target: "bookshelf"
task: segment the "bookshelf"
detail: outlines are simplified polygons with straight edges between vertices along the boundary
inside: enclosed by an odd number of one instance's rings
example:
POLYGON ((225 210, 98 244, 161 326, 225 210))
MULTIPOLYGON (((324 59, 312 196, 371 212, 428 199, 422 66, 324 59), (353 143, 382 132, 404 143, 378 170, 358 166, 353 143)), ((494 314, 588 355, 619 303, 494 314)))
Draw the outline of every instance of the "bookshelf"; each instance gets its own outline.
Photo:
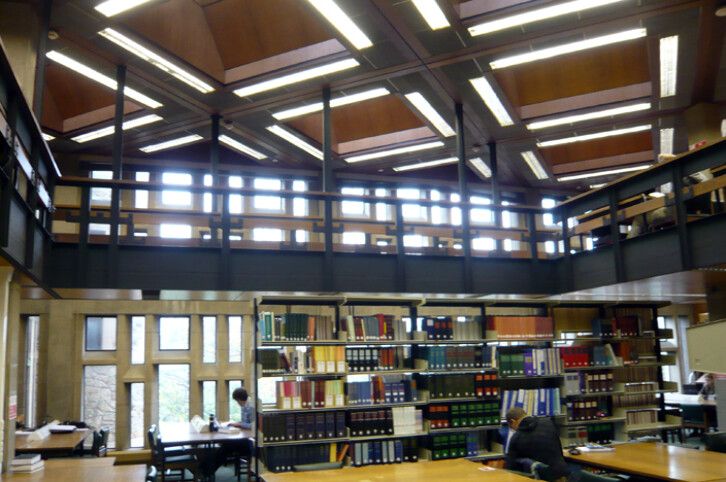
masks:
POLYGON ((518 404, 533 415, 554 417, 564 443, 627 441, 631 437, 672 427, 677 422, 663 415, 663 393, 676 390, 675 384, 663 383, 660 367, 675 360, 661 355, 656 303, 567 302, 533 300, 355 297, 294 297, 262 296, 255 303, 256 327, 255 376, 267 388, 258 391, 258 451, 265 470, 285 471, 307 463, 323 463, 332 466, 358 466, 464 457, 480 460, 502 456, 496 436, 506 409, 518 404))

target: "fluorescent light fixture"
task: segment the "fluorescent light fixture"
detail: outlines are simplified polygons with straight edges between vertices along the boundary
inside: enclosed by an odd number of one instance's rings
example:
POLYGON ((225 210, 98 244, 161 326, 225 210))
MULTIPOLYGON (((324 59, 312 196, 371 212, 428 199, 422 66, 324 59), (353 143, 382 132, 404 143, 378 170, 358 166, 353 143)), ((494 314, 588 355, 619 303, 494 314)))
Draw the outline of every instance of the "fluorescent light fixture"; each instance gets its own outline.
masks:
MULTIPOLYGON (((115 130, 114 125, 103 128, 71 138, 72 140, 79 143, 83 143, 113 134, 115 130)), ((126 121, 122 125, 122 130, 126 130, 145 125, 162 120, 160 116, 153 114, 126 121)))
MULTIPOLYGON (((56 51, 49 51, 46 56, 52 60, 80 74, 105 86, 113 90, 117 90, 117 81, 67 56, 56 51)), ((163 106, 164 105, 135 90, 126 86, 124 90, 124 95, 141 103, 153 109, 163 106)))
POLYGON ((455 132, 451 127, 431 105, 419 92, 415 92, 404 95, 434 126, 444 137, 454 136, 455 132))
POLYGON ((140 150, 146 153, 154 152, 170 148, 184 145, 203 139, 202 136, 195 134, 182 137, 147 146, 140 148, 140 150))
POLYGON ((397 167, 393 167, 393 170, 397 172, 414 170, 427 168, 442 165, 452 164, 458 162, 458 157, 450 157, 448 158, 442 159, 423 162, 408 165, 397 167))
POLYGON ((660 98, 672 96, 676 95, 676 84, 678 56, 678 36, 671 36, 660 39, 660 98))
POLYGON ((470 164, 474 168, 485 177, 487 178, 491 177, 492 173, 489 167, 484 162, 481 158, 477 157, 469 160, 470 164))
POLYGON ((589 185, 589 188, 592 189, 597 189, 602 187, 606 185, 606 183, 596 183, 598 184, 593 184, 589 185))
POLYGON ((107 17, 110 17, 148 2, 151 0, 108 0, 96 6, 95 9, 107 17))
POLYGON ((56 136, 49 135, 51 134, 42 133, 42 136, 45 141, 48 142, 56 138, 54 137, 56 136))
POLYGON ((545 179, 550 178, 535 155, 533 151, 526 151, 521 153, 521 155, 527 164, 538 179, 545 179))
POLYGON ((601 6, 618 2, 623 0, 577 0, 526 12, 491 21, 485 22, 468 28, 470 35, 475 36, 482 35, 510 28, 556 17, 601 6))
POLYGON ((273 125, 265 128, 272 133, 288 141, 288 142, 305 151, 317 158, 323 161, 323 152, 320 150, 314 147, 305 141, 277 125, 273 125))
POLYGON ((284 86, 312 79, 358 66, 360 64, 354 59, 346 59, 286 75, 237 89, 233 92, 241 97, 245 97, 284 86))
POLYGON ((372 46, 372 42, 333 0, 307 0, 311 5, 318 10, 320 14, 328 20, 356 49, 360 50, 372 46))
MULTIPOLYGON (((374 89, 331 99, 330 104, 331 108, 339 107, 387 95, 391 92, 386 88, 378 88, 374 89)), ((323 103, 319 102, 278 112, 273 114, 273 117, 278 120, 284 120, 305 115, 323 110, 323 103)))
POLYGON ((673 154, 673 148, 674 128, 664 128, 660 130, 660 154, 673 154))
POLYGON ((585 114, 575 115, 537 122, 534 122, 527 125, 528 129, 532 130, 580 122, 629 113, 650 109, 651 103, 640 103, 631 105, 603 110, 592 112, 585 114))
POLYGON ((440 141, 426 143, 402 147, 355 156, 344 159, 347 163, 354 163, 396 155, 430 149, 438 147, 442 147, 444 143, 440 141))
POLYGON ((638 166, 604 171, 594 172, 585 174, 569 176, 561 177, 557 179, 560 182, 596 177, 604 176, 623 173, 642 170, 652 167, 649 164, 644 166, 638 166))
POLYGON ((588 141, 591 140, 629 134, 650 130, 652 126, 649 124, 634 127, 600 132, 596 133, 559 139, 537 143, 537 147, 548 147, 565 144, 588 141))
POLYGON ((451 26, 443 12, 439 6, 436 0, 413 0, 414 5, 432 30, 435 30, 451 26))
POLYGON ((525 63, 554 57, 566 54, 585 50, 643 37, 647 35, 647 30, 643 28, 639 28, 584 40, 534 51, 497 60, 490 63, 491 69, 496 69, 508 67, 525 63))
POLYGON ((201 92, 206 93, 214 91, 213 87, 174 64, 131 39, 116 31, 110 28, 107 28, 99 32, 100 35, 165 72, 169 74, 201 92))
POLYGON ((247 155, 255 158, 261 160, 267 158, 267 155, 253 149, 225 135, 219 136, 219 141, 224 144, 234 149, 247 155))
POLYGON ((469 79, 472 85, 495 117, 501 126, 507 126, 515 124, 513 120, 485 77, 478 77, 480 78, 469 79))

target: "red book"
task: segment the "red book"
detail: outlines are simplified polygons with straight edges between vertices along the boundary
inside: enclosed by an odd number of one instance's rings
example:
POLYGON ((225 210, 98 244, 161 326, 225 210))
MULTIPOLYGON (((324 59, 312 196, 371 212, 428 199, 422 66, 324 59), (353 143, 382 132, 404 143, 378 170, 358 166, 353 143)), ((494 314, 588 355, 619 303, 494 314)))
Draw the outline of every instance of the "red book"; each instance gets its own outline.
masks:
POLYGON ((386 335, 386 331, 385 316, 382 314, 378 314, 374 316, 378 319, 379 340, 386 340, 387 336, 386 335))

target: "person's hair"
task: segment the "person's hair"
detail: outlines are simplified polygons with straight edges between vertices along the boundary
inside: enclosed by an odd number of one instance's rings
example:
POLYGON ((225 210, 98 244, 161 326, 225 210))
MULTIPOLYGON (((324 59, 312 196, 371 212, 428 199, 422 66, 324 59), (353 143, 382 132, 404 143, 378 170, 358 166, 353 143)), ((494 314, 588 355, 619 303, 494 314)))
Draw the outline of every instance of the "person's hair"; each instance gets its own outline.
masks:
POLYGON ((247 401, 248 397, 248 393, 246 389, 242 388, 236 388, 233 392, 232 396, 234 400, 237 400, 242 402, 247 401))
POLYGON ((527 413, 520 407, 512 407, 507 411, 506 415, 506 419, 507 423, 518 420, 527 415, 527 413))

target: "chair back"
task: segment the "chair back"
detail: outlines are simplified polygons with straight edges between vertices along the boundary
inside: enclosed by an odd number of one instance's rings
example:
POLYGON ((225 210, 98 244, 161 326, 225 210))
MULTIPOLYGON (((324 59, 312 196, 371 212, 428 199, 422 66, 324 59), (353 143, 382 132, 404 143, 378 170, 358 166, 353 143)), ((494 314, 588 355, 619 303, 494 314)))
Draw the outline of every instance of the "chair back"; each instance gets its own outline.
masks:
POLYGON ((726 453, 726 432, 711 432, 705 434, 706 440, 706 450, 718 452, 722 453, 726 453))
POLYGON ((682 422, 687 423, 699 423, 703 424, 705 420, 704 415, 704 407, 699 404, 681 404, 682 422))
POLYGON ((157 480, 157 471, 156 466, 152 465, 148 467, 146 477, 146 482, 156 482, 157 480))
POLYGON ((152 461, 152 465, 157 465, 161 462, 163 454, 160 453, 160 448, 158 442, 158 427, 154 423, 149 429, 147 433, 147 440, 151 451, 152 461))

